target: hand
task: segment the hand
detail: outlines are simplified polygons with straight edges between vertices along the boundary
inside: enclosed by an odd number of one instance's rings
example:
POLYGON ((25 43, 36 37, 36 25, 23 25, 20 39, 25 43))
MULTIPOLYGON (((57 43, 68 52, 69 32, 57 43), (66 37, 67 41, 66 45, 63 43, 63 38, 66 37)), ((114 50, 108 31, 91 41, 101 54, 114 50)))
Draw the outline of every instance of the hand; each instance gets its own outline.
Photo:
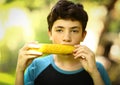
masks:
POLYGON ((91 74, 95 71, 97 70, 96 64, 95 57, 94 53, 87 47, 83 45, 75 45, 76 50, 75 48, 73 55, 76 56, 73 58, 78 59, 79 59, 81 64, 86 71, 91 74))
POLYGON ((40 48, 39 44, 36 42, 28 42, 30 43, 26 43, 20 50, 18 56, 17 69, 18 70, 20 71, 24 71, 29 64, 33 61, 33 59, 38 57, 42 55, 42 53, 40 52, 34 51, 29 49, 32 48, 40 48))

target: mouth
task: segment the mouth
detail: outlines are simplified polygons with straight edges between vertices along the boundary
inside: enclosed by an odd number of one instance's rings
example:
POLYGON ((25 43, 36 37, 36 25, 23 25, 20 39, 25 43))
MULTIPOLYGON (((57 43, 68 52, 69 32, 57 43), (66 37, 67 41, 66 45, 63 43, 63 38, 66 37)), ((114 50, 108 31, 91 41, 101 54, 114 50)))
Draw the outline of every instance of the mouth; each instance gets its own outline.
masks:
POLYGON ((73 44, 68 44, 64 43, 61 45, 68 45, 73 46, 73 44))

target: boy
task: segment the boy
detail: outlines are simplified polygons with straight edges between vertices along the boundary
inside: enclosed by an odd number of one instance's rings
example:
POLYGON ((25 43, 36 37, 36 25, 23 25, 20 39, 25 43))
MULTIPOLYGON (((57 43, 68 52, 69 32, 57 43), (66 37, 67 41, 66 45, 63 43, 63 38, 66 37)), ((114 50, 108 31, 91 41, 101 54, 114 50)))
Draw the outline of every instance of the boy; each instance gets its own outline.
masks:
POLYGON ((42 53, 41 52, 33 51, 28 50, 31 48, 40 48, 39 44, 36 42, 32 42, 28 43, 21 49, 19 53, 17 66, 16 73, 16 85, 59 85, 57 84, 64 85, 111 85, 107 73, 101 64, 97 63, 96 62, 94 53, 87 47, 79 44, 85 39, 86 33, 87 33, 85 29, 87 24, 88 18, 88 16, 86 12, 81 4, 76 4, 70 1, 64 0, 59 0, 52 9, 50 13, 47 18, 48 22, 48 32, 50 39, 51 39, 53 44, 57 44, 72 45, 76 48, 75 49, 72 54, 52 54, 44 57, 38 58, 36 58, 42 55, 42 53))

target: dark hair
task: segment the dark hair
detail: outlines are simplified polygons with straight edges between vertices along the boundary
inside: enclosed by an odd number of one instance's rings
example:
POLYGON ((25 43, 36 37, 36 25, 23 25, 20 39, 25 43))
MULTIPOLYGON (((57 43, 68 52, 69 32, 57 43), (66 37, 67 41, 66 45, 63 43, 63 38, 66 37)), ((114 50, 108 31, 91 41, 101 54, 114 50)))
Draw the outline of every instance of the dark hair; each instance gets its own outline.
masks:
POLYGON ((51 10, 51 11, 47 17, 48 27, 48 28, 50 32, 54 23, 57 19, 66 19, 77 20, 81 22, 83 31, 85 30, 87 24, 88 18, 87 12, 85 11, 82 4, 76 4, 70 1, 64 0, 59 0, 56 4, 51 10))

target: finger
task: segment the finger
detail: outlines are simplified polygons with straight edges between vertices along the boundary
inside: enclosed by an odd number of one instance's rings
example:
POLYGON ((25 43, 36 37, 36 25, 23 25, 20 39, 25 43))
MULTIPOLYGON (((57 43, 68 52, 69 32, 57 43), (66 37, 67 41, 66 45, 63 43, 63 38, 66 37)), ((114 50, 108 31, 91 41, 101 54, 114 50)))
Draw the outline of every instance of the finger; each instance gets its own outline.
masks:
POLYGON ((79 45, 74 45, 75 48, 77 48, 81 45, 77 44, 79 45))
POLYGON ((21 47, 21 50, 29 50, 31 48, 39 48, 40 47, 37 41, 32 41, 34 42, 29 42, 24 45, 22 49, 21 47))
POLYGON ((30 65, 35 58, 37 58, 37 56, 29 56, 29 58, 26 63, 26 66, 30 65))
POLYGON ((89 52, 83 49, 79 48, 80 49, 76 49, 78 50, 72 54, 75 56, 82 54, 88 54, 89 52))
POLYGON ((87 59, 87 54, 82 53, 77 55, 73 58, 76 59, 80 58, 83 59, 87 59))
POLYGON ((27 58, 27 60, 31 60, 36 58, 40 56, 34 55, 28 55, 27 58))
POLYGON ((31 64, 34 58, 32 59, 30 59, 27 64, 27 66, 31 64))
POLYGON ((79 56, 83 59, 87 58, 86 57, 82 55, 83 56, 79 56))
POLYGON ((33 50, 28 50, 28 52, 27 50, 25 54, 28 55, 42 55, 44 53, 33 50))
POLYGON ((73 47, 77 48, 73 51, 76 52, 79 50, 84 50, 85 48, 85 46, 81 45, 76 45, 73 47))

